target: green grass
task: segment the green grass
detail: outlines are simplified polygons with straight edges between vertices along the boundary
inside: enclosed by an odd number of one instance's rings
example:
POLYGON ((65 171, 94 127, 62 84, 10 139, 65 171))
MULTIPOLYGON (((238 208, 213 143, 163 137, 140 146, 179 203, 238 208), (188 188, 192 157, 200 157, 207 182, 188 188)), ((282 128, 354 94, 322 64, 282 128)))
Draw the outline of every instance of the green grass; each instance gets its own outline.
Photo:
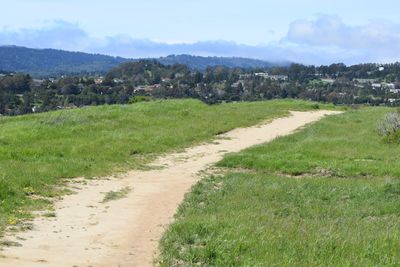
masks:
MULTIPOLYGON (((62 184, 63 178, 103 176, 139 167, 161 153, 183 148, 198 142, 210 140, 214 135, 242 126, 248 126, 264 120, 286 115, 288 110, 305 110, 312 109, 312 102, 290 100, 247 103, 235 103, 210 106, 194 100, 171 100, 127 105, 102 106, 15 117, 0 117, 0 229, 8 224, 15 225, 22 219, 29 218, 31 210, 48 207, 51 203, 48 198, 63 193, 54 186, 62 184)), ((333 108, 322 104, 321 108, 333 108)))
POLYGON ((298 133, 278 139, 270 143, 254 147, 226 157, 218 164, 219 166, 283 172, 294 175, 309 174, 329 174, 333 176, 385 176, 396 177, 400 176, 400 164, 396 164, 400 161, 400 146, 385 143, 377 131, 377 123, 391 109, 374 107, 351 111, 339 116, 333 116, 309 127, 298 133))
POLYGON ((196 185, 180 207, 175 222, 168 229, 162 240, 160 261, 162 266, 398 266, 400 258, 400 184, 398 163, 400 146, 385 144, 377 134, 375 128, 377 121, 390 109, 384 108, 365 108, 326 118, 291 136, 279 138, 270 143, 262 145, 226 157, 217 165, 232 168, 242 168, 224 175, 208 177, 196 185))

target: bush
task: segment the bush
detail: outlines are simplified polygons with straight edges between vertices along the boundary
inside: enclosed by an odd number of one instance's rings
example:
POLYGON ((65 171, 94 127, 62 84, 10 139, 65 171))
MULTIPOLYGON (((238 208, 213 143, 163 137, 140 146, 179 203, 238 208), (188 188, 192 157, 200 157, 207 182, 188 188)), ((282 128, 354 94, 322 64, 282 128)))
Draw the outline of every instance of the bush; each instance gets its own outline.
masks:
POLYGON ((319 104, 314 104, 310 107, 312 107, 312 109, 320 109, 320 108, 319 104))
POLYGON ((384 137, 387 142, 394 143, 400 143, 400 113, 398 112, 392 112, 387 114, 386 114, 384 118, 379 122, 377 127, 378 129, 379 134, 384 137))
POLYGON ((153 99, 149 96, 136 96, 132 97, 129 101, 129 104, 137 103, 142 102, 148 102, 152 100, 153 99))

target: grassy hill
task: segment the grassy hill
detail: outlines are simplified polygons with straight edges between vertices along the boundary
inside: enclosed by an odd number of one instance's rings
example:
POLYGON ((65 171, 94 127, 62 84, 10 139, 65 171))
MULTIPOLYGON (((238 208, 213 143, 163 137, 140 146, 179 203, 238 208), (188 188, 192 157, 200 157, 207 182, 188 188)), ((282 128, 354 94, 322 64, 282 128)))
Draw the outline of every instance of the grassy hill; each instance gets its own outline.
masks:
POLYGON ((390 109, 374 107, 350 111, 342 115, 328 117, 293 135, 279 138, 270 143, 254 147, 238 153, 226 156, 218 165, 227 168, 227 174, 211 176, 197 184, 181 206, 174 224, 170 226, 162 241, 161 265, 168 266, 378 266, 397 266, 400 261, 400 184, 399 175, 400 145, 385 144, 377 133, 376 124, 390 109))
POLYGON ((199 142, 209 140, 215 135, 237 127, 248 126, 264 120, 287 115, 289 110, 306 110, 313 109, 313 103, 304 101, 286 100, 246 103, 233 103, 209 106, 197 100, 170 100, 126 105, 101 106, 14 117, 0 117, 0 228, 9 225, 20 225, 21 221, 31 216, 31 211, 51 206, 52 198, 64 193, 57 185, 61 185, 68 178, 102 176, 142 166, 161 153, 189 146, 199 142))

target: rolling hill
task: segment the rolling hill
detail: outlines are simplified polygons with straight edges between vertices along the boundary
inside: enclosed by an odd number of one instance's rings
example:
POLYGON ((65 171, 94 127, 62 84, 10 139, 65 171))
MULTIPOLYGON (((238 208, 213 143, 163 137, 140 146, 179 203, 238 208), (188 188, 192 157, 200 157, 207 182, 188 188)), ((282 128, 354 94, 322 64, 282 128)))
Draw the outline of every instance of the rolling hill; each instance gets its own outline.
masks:
POLYGON ((73 52, 51 49, 35 49, 13 46, 0 46, 0 70, 6 71, 21 72, 28 73, 34 76, 56 76, 66 74, 99 73, 104 73, 123 62, 127 61, 127 59, 96 54, 91 54, 79 52, 73 52))
MULTIPOLYGON (((0 71, 7 72, 21 72, 28 73, 34 76, 41 76, 45 77, 52 76, 71 75, 94 74, 103 74, 122 63, 128 61, 134 61, 139 59, 130 59, 97 54, 92 54, 80 52, 73 52, 51 49, 37 49, 15 46, 0 46, 0 71)), ((157 58, 153 59, 165 65, 184 64, 192 69, 205 70, 206 68, 220 65, 228 67, 251 68, 267 68, 273 66, 287 65, 290 63, 273 63, 254 59, 242 58, 212 57, 205 57, 186 55, 173 55, 165 57, 157 58)))

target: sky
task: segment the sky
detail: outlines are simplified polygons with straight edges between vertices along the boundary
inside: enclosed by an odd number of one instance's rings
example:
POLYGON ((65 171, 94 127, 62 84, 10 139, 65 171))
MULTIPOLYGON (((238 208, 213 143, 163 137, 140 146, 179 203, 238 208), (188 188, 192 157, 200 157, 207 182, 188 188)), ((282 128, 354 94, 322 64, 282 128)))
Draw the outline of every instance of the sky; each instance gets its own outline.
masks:
POLYGON ((171 54, 190 54, 206 56, 235 56, 256 58, 273 61, 293 61, 306 64, 328 64, 336 62, 351 64, 370 62, 386 63, 400 61, 400 0, 363 1, 359 0, 244 0, 149 0, 143 1, 129 0, 0 0, 1 11, 0 22, 0 45, 16 45, 37 48, 52 48, 106 54, 133 58, 165 56, 171 54))

